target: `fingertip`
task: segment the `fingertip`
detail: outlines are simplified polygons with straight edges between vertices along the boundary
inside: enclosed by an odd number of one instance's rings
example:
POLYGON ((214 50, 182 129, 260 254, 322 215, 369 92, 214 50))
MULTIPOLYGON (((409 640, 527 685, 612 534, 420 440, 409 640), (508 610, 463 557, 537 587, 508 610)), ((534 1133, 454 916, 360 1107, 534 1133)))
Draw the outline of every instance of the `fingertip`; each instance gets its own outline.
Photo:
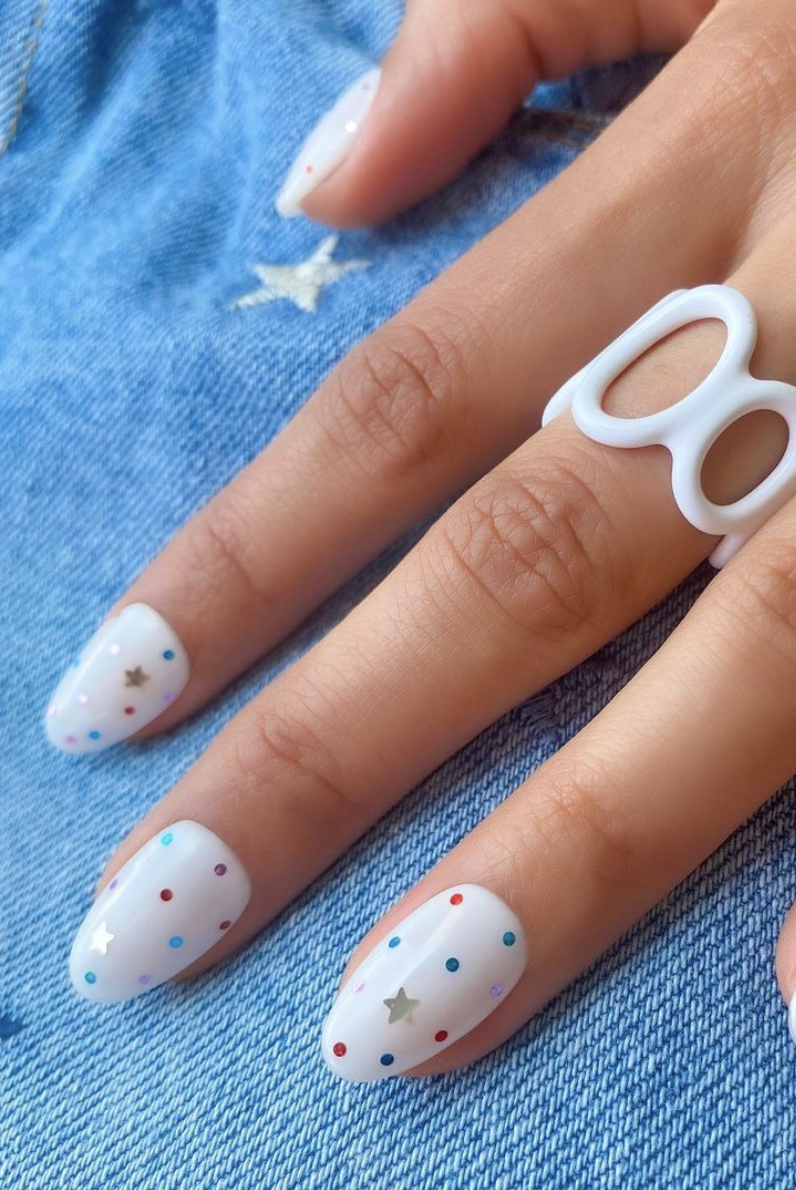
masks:
POLYGON ((518 18, 509 4, 487 6, 463 20, 451 22, 448 5, 432 5, 408 16, 381 63, 356 80, 318 121, 301 146, 275 201, 278 213, 289 219, 299 212, 312 220, 337 228, 373 226, 391 217, 446 185, 503 126, 537 81, 538 65, 530 36, 518 36, 518 18))
POLYGON ((784 920, 776 946, 775 964, 776 976, 781 994, 788 1008, 788 1027, 791 1039, 796 1043, 796 902, 793 903, 784 920))

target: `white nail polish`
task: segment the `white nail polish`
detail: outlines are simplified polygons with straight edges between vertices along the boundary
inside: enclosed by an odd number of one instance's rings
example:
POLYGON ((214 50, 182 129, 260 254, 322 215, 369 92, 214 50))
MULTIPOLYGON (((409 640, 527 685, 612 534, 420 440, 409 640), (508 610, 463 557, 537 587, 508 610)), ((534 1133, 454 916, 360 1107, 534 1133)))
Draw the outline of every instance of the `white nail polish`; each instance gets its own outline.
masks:
POLYGON ((80 754, 100 751, 130 736, 161 714, 180 694, 188 681, 190 670, 189 658, 178 637, 164 618, 147 604, 138 603, 126 606, 119 615, 104 622, 66 672, 53 695, 45 719, 46 732, 51 743, 64 751, 80 754))
POLYGON ((505 1000, 527 965, 527 946, 522 924, 507 904, 492 891, 474 884, 460 884, 438 894, 420 906, 377 945, 342 988, 323 1026, 322 1053, 331 1071, 345 1078, 366 1082, 398 1074, 429 1059, 472 1030, 505 1000))
POLYGON ((796 991, 791 999, 788 1014, 788 1019, 789 1029, 792 1040, 796 1043, 796 991))
POLYGON ((279 214, 287 218, 301 213, 300 204, 316 186, 344 161, 369 111, 379 85, 381 74, 379 67, 370 70, 358 79, 321 118, 307 137, 292 164, 276 200, 276 208, 279 214))
POLYGON ((149 841, 124 865, 95 901, 75 937, 70 958, 70 976, 75 989, 88 1000, 105 1003, 127 1000, 156 987, 190 965, 222 938, 242 913, 252 894, 249 876, 232 850, 210 830, 193 820, 174 823, 149 841))

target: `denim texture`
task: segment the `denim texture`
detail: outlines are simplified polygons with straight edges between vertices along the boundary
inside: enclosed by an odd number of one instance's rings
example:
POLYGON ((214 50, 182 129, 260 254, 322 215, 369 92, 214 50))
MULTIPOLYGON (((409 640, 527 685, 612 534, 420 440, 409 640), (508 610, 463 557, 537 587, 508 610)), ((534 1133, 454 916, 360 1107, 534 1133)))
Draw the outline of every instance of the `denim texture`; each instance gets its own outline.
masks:
POLYGON ((67 952, 102 867, 123 835, 178 778, 243 702, 340 619, 390 568, 420 530, 377 559, 230 690, 185 726, 148 744, 75 760, 48 748, 40 721, 51 687, 108 606, 171 534, 281 428, 334 362, 570 161, 659 63, 641 59, 541 88, 505 131, 446 191, 379 229, 342 233, 335 257, 373 262, 324 292, 317 314, 305 314, 286 301, 233 311, 233 300, 255 287, 252 264, 296 262, 311 254, 327 232, 305 220, 281 221, 272 198, 302 135, 337 92, 383 54, 401 18, 397 0, 54 0, 0 0, 0 621, 4 653, 0 678, 0 1184, 5 1190, 274 1188, 460 1190, 792 1188, 795 1183, 794 1053, 773 974, 773 943, 793 893, 793 789, 785 789, 597 963, 498 1051, 471 1067, 437 1079, 354 1085, 335 1080, 320 1059, 320 1028, 349 952, 392 902, 612 697, 662 641, 712 575, 707 565, 633 628, 574 671, 507 715, 437 770, 229 963, 194 982, 112 1008, 93 1007, 74 996, 67 979, 67 952))

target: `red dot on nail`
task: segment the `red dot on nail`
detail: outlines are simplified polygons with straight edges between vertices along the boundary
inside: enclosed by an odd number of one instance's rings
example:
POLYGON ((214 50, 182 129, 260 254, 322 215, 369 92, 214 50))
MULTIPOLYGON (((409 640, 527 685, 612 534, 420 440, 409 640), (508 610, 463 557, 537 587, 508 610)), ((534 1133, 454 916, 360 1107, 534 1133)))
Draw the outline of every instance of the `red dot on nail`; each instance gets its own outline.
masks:
POLYGON ((343 1057, 347 1052, 347 1048, 345 1044, 341 1042, 337 1042, 333 1047, 333 1052, 335 1056, 339 1057, 343 1057))
POLYGON ((450 901, 451 905, 457 905, 463 903, 463 894, 459 893, 456 893, 451 896, 450 901))
POLYGON ((313 172, 313 165, 309 164, 305 166, 305 171, 308 175, 309 174, 313 172))
POLYGON ((448 1036, 448 1032, 445 1030, 439 1030, 435 1035, 435 1041, 442 1042, 446 1040, 448 1036))
POLYGON ((161 900, 166 902, 170 901, 173 897, 173 891, 167 888, 161 890, 160 895, 161 900))
POLYGON ((135 713, 135 707, 128 706, 124 708, 125 715, 131 715, 135 713))
POLYGON ((225 920, 220 923, 219 929, 223 930, 227 930, 232 924, 230 920, 225 920))

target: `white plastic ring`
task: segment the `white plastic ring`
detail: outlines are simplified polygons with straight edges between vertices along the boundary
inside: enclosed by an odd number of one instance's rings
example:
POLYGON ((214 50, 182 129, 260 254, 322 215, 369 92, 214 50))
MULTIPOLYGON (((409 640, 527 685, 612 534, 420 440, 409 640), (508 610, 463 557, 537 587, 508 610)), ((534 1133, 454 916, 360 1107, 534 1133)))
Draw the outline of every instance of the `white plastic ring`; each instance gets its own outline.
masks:
POLYGON ((721 568, 768 518, 796 491, 796 387, 781 381, 753 378, 748 367, 757 337, 756 317, 747 297, 728 285, 710 285, 675 291, 656 304, 575 375, 547 403, 542 418, 543 426, 569 406, 576 424, 590 439, 616 447, 666 446, 672 457, 672 486, 674 498, 684 517, 702 532, 724 535, 709 557, 714 567, 721 568), (638 418, 621 418, 604 413, 601 403, 611 383, 658 341, 687 324, 707 318, 721 319, 728 331, 723 352, 707 377, 690 393, 666 410, 638 418), (731 504, 719 505, 709 500, 702 489, 701 474, 704 461, 713 444, 730 425, 748 413, 767 409, 780 415, 787 423, 789 436, 785 452, 775 468, 753 490, 731 504))

